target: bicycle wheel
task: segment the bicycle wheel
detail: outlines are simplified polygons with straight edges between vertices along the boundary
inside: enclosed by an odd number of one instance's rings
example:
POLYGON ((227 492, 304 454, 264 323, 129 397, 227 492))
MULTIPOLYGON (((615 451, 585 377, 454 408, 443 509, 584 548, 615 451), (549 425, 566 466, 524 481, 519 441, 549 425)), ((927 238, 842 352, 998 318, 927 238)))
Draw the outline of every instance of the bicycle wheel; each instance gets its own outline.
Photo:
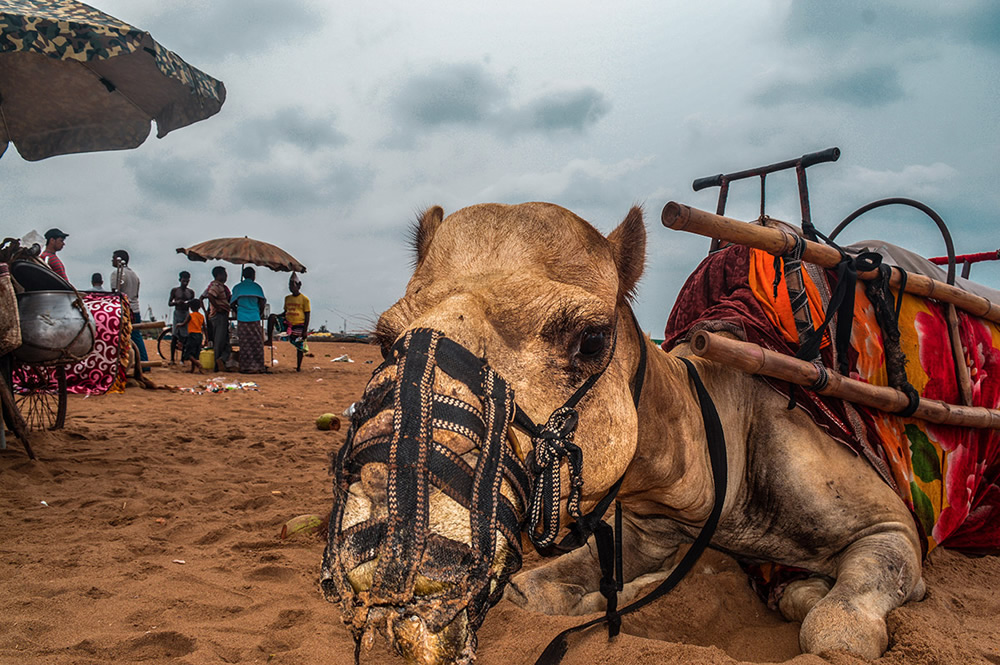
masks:
POLYGON ((172 334, 170 340, 166 340, 166 335, 172 330, 169 326, 162 329, 157 338, 157 351, 161 359, 170 361, 169 354, 174 341, 172 334), (164 353, 164 346, 166 347, 167 354, 164 353), (168 342, 165 345, 164 342, 168 342))
POLYGON ((66 370, 64 366, 53 368, 35 365, 21 365, 19 373, 19 387, 14 399, 29 429, 40 430, 45 429, 54 430, 62 428, 65 422, 67 399, 66 370))

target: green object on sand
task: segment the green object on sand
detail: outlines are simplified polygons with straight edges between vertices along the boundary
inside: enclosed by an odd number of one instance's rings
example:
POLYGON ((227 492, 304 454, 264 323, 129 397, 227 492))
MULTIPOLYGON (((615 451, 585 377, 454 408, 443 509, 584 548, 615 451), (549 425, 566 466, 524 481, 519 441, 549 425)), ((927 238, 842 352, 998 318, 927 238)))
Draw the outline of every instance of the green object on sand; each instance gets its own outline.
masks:
POLYGON ((340 420, 335 414, 329 413, 325 413, 316 419, 316 425, 318 429, 326 431, 331 430, 340 430, 340 420))

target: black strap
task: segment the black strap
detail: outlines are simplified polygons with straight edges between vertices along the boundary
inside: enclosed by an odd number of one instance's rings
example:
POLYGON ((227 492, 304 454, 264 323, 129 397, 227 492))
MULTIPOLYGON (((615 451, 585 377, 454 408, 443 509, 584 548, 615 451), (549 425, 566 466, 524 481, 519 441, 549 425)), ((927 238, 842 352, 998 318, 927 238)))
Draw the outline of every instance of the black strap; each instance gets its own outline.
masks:
MULTIPOLYGON (((610 487, 605 495, 591 511, 569 526, 570 532, 555 547, 557 554, 565 553, 582 546, 603 522, 603 518, 612 501, 616 498, 624 479, 624 474, 610 487)), ((634 408, 638 411, 646 372, 648 357, 644 336, 633 311, 629 311, 639 339, 640 355, 632 383, 632 392, 634 408)), ((622 580, 621 567, 620 506, 618 506, 615 536, 617 580, 622 580)), ((618 582, 615 586, 620 590, 622 583, 618 582)))
MULTIPOLYGON (((574 407, 606 370, 616 349, 617 332, 608 363, 600 371, 589 377, 563 406, 552 414, 544 427, 539 427, 516 405, 514 422, 531 435, 535 448, 529 456, 529 463, 535 475, 535 484, 529 508, 528 536, 536 550, 545 557, 564 553, 582 546, 599 527, 607 510, 616 497, 624 478, 624 474, 611 486, 606 494, 588 514, 580 515, 579 502, 582 492, 582 452, 571 439, 579 417, 574 407), (555 542, 559 527, 560 461, 566 457, 571 487, 567 505, 568 511, 575 521, 569 525, 569 532, 559 543, 555 542), (539 453, 543 453, 545 459, 539 460, 539 453)), ((633 406, 638 410, 648 359, 644 335, 633 311, 629 307, 628 311, 639 340, 640 357, 632 383, 633 406)))
POLYGON ((727 463, 724 431, 716 407, 692 363, 681 356, 680 361, 685 363, 690 379, 694 383, 700 406, 705 429, 713 475, 715 499, 712 511, 708 519, 692 545, 680 562, 662 583, 647 595, 622 609, 614 612, 614 619, 609 619, 608 615, 589 621, 564 631, 554 638, 536 661, 536 665, 558 665, 568 650, 567 636, 602 623, 613 621, 620 623, 620 617, 638 610, 669 592, 693 567, 712 539, 723 509, 727 486, 727 463))

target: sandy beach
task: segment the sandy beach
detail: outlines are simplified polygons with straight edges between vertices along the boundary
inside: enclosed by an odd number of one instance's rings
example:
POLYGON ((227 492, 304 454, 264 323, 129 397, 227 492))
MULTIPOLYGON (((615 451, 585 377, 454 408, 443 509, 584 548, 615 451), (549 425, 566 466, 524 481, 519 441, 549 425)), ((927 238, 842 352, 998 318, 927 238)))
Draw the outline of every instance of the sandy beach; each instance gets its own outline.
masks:
MULTIPOLYGON (((317 585, 323 539, 301 533, 282 540, 282 525, 300 515, 325 515, 331 504, 330 454, 343 443, 345 431, 318 431, 314 421, 322 412, 342 413, 360 394, 380 355, 376 348, 359 344, 313 343, 300 373, 295 373, 293 349, 283 342, 274 346, 274 373, 260 376, 189 374, 176 367, 156 368, 149 376, 157 384, 181 390, 127 389, 125 393, 86 398, 70 395, 65 429, 37 434, 32 444, 39 459, 31 462, 13 436, 0 458, 0 664, 176 663, 191 665, 213 663, 352 664, 354 646, 334 606, 324 601, 317 585), (220 384, 255 383, 215 393, 202 389, 213 378, 220 384), (331 362, 346 353, 354 362, 331 362)), ((599 629, 573 639, 565 664, 776 663, 851 665, 866 662, 840 653, 823 658, 799 654, 796 623, 788 623, 757 599, 735 561, 710 552, 672 594, 624 620, 624 634, 610 644, 599 629)), ((927 599, 896 610, 889 617, 890 649, 877 664, 1000 664, 1000 557, 971 558, 939 548, 926 562, 927 599)), ((492 665, 532 664, 552 637, 581 618, 550 617, 520 609, 504 600, 491 611, 479 633, 479 664, 492 665)), ((377 646, 362 663, 401 663, 382 646, 377 646)))

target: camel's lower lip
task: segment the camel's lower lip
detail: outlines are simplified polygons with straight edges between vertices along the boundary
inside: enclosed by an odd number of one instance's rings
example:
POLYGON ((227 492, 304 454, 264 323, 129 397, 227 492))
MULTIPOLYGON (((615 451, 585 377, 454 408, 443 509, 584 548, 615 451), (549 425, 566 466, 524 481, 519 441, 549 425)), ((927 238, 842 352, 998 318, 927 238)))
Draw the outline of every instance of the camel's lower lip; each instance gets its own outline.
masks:
POLYGON ((475 650, 475 635, 468 625, 467 612, 462 611, 453 620, 437 633, 431 631, 423 619, 410 608, 373 607, 369 610, 367 619, 359 638, 362 653, 368 652, 374 644, 376 632, 382 633, 407 663, 414 665, 466 665, 473 662, 475 650))

